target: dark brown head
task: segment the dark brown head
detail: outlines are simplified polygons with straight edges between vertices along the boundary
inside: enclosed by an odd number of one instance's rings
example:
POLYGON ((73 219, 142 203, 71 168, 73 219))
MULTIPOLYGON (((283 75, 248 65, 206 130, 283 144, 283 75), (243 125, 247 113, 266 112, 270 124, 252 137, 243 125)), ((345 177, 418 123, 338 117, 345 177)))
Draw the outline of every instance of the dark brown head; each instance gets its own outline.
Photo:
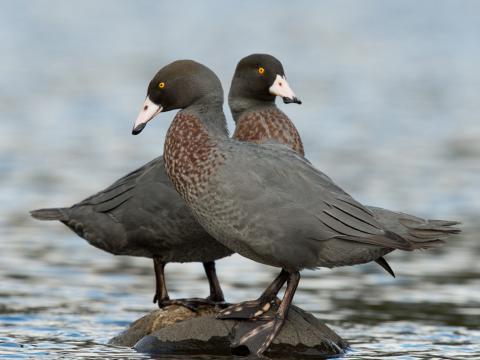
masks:
POLYGON ((287 82, 282 64, 279 60, 272 56, 267 54, 253 54, 241 59, 236 68, 232 81, 229 96, 229 98, 237 98, 250 99, 270 102, 274 102, 276 96, 282 97, 284 103, 296 103, 301 104, 301 101, 297 98, 287 82))
POLYGON ((139 134, 150 120, 160 113, 177 109, 184 109, 195 104, 205 102, 223 102, 223 90, 220 82, 217 76, 208 68, 201 64, 191 60, 178 60, 160 69, 149 84, 146 99, 134 125, 132 132, 133 136, 139 134))

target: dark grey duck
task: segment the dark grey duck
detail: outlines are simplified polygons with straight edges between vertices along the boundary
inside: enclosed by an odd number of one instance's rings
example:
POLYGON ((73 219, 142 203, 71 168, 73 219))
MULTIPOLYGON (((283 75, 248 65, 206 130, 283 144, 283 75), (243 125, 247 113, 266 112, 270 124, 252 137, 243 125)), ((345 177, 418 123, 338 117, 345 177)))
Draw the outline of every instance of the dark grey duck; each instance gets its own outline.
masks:
POLYGON ((152 258, 154 263, 156 290, 153 301, 162 307, 174 304, 181 304, 192 309, 204 303, 214 303, 222 305, 224 301, 224 296, 216 274, 214 261, 234 253, 210 236, 197 222, 181 197, 174 188, 165 171, 164 158, 160 156, 118 180, 105 189, 70 207, 33 210, 30 215, 39 220, 59 220, 93 246, 115 255, 125 255, 152 258), (211 292, 207 299, 196 298, 170 300, 165 282, 164 267, 169 262, 203 262, 211 292))
MULTIPOLYGON (((360 264, 376 260, 395 249, 405 250, 426 249, 442 244, 441 240, 421 237, 413 239, 402 237, 378 221, 372 211, 355 200, 324 174, 316 169, 304 158, 282 144, 272 143, 259 145, 230 139, 225 129, 225 119, 221 105, 222 89, 219 80, 211 70, 193 61, 182 61, 173 63, 160 70, 150 84, 144 108, 146 113, 135 121, 133 133, 138 134, 152 118, 161 112, 179 109, 167 133, 164 152, 167 174, 202 226, 216 239, 230 249, 257 262, 281 268, 281 273, 264 293, 275 294, 287 282, 285 294, 273 318, 258 317, 262 312, 256 313, 257 321, 246 321, 243 334, 236 343, 248 347, 259 356, 268 348, 283 324, 300 279, 300 271, 305 268, 334 267, 360 264), (187 63, 190 70, 184 71, 187 63)), ((271 70, 262 66, 263 71, 258 67, 252 67, 268 93, 276 74, 270 74, 271 70)), ((231 307, 224 312, 225 317, 242 310, 249 302, 231 307)), ((265 308, 270 307, 270 301, 264 301, 265 308)))
MULTIPOLYGON (((182 304, 193 309, 197 305, 203 303, 204 299, 184 299, 170 300, 165 281, 164 269, 166 264, 172 262, 203 262, 210 287, 210 294, 206 302, 223 303, 224 297, 216 274, 214 261, 233 253, 214 240, 196 221, 180 196, 175 190, 166 174, 163 156, 160 156, 118 180, 105 189, 68 208, 54 208, 34 210, 30 214, 35 218, 41 220, 57 220, 62 222, 77 234, 88 241, 91 245, 115 255, 141 256, 153 259, 155 276, 156 290, 154 301, 161 307, 173 304, 182 304)), ((142 109, 141 116, 148 114, 148 103, 146 109, 142 109)))
MULTIPOLYGON (((275 141, 287 146, 301 155, 305 156, 303 144, 298 131, 289 117, 276 106, 275 101, 277 96, 281 97, 286 104, 293 103, 300 103, 287 81, 282 63, 272 55, 266 54, 252 54, 240 60, 235 70, 230 89, 228 99, 229 106, 236 126, 233 137, 238 140, 252 142, 260 144, 275 141), (266 88, 263 83, 263 79, 257 75, 260 68, 269 70, 270 80, 270 87, 266 88)), ((433 220, 424 219, 411 215, 372 206, 366 206, 372 213, 377 221, 390 230, 414 242, 420 239, 441 240, 460 231, 452 226, 460 224, 455 221, 433 220)), ((393 276, 395 276, 393 271, 385 259, 381 257, 375 261, 393 276)), ((244 315, 248 317, 252 314, 248 310, 244 315)), ((235 313, 236 317, 241 317, 243 313, 235 313)))

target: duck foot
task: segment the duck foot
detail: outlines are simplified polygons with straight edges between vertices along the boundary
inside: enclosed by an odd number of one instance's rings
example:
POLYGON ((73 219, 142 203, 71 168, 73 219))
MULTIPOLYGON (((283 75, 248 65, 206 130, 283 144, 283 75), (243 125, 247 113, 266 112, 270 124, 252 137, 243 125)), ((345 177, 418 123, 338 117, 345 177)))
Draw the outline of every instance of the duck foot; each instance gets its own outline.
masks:
POLYGON ((234 331, 234 338, 232 342, 232 347, 237 348, 241 346, 247 347, 251 354, 254 354, 261 357, 264 351, 265 352, 279 332, 285 320, 276 316, 269 319, 264 318, 252 321, 242 321, 237 324, 234 331))
POLYGON ((300 279, 299 271, 290 273, 287 272, 287 287, 284 296, 278 309, 273 317, 269 317, 265 316, 253 321, 245 321, 238 324, 234 336, 233 347, 246 346, 251 353, 259 357, 267 350, 272 342, 278 334, 286 320, 291 303, 300 279))
POLYGON ((277 297, 278 292, 287 280, 290 275, 283 269, 280 274, 275 279, 267 288, 259 298, 255 300, 247 301, 232 305, 220 312, 217 316, 218 319, 255 319, 269 311, 272 308, 277 309, 281 301, 277 297))
POLYGON ((247 301, 235 304, 229 306, 223 310, 217 315, 217 319, 237 319, 248 320, 257 318, 269 311, 271 309, 276 310, 280 304, 280 300, 278 298, 270 299, 266 299, 261 297, 256 300, 247 301))
POLYGON ((230 304, 223 302, 225 301, 219 302, 213 301, 207 298, 187 298, 183 299, 165 299, 158 302, 159 309, 162 309, 169 306, 174 305, 182 306, 194 312, 198 312, 200 309, 213 307, 222 309, 230 305, 230 304))

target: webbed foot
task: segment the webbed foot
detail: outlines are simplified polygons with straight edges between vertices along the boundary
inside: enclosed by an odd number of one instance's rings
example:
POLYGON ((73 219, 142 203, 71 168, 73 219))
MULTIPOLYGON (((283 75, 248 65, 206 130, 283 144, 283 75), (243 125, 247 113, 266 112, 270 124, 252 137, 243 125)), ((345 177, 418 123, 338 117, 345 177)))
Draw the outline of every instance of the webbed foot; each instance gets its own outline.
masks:
POLYGON ((158 306, 162 309, 169 306, 174 305, 182 306, 194 312, 198 311, 202 308, 214 307, 223 308, 229 305, 224 302, 216 302, 211 300, 207 298, 187 298, 183 299, 165 299, 158 302, 158 306))
POLYGON ((283 318, 276 316, 266 319, 261 319, 253 321, 246 321, 238 323, 235 328, 234 339, 232 342, 232 347, 246 346, 251 353, 261 357, 264 352, 268 349, 272 342, 278 334, 284 322, 283 318))
POLYGON ((244 319, 248 320, 257 318, 263 315, 273 308, 275 310, 278 308, 280 301, 278 298, 270 299, 266 299, 262 297, 256 300, 247 301, 236 304, 229 306, 220 312, 217 316, 218 319, 244 319))

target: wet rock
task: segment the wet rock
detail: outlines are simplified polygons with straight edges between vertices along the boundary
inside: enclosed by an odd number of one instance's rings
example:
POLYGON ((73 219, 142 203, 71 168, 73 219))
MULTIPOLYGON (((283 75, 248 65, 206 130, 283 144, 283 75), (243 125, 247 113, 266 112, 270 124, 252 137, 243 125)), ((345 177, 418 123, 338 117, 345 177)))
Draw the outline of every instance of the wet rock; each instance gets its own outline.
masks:
MULTIPOLYGON (((213 307, 207 307, 195 312, 180 306, 171 306, 163 310, 156 310, 135 321, 122 333, 111 340, 110 344, 133 347, 140 352, 152 354, 173 355, 248 355, 248 349, 244 347, 232 348, 231 342, 235 336, 236 328, 240 322, 231 320, 216 320, 215 315, 218 310, 213 307)), ((342 354, 348 345, 344 340, 322 322, 310 314, 297 307, 292 306, 287 321, 278 336, 265 354, 269 357, 280 358, 317 358, 342 354)))

